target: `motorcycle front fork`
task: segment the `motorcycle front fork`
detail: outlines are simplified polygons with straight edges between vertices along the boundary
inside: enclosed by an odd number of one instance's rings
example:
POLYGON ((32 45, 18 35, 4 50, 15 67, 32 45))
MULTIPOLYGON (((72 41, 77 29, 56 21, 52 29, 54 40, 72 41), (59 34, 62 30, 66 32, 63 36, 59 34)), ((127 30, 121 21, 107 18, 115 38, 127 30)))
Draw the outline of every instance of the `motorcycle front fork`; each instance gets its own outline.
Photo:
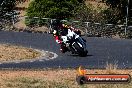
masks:
POLYGON ((69 45, 68 49, 69 47, 69 51, 73 52, 72 53, 72 54, 76 54, 76 52, 74 48, 73 49, 72 45, 69 45))

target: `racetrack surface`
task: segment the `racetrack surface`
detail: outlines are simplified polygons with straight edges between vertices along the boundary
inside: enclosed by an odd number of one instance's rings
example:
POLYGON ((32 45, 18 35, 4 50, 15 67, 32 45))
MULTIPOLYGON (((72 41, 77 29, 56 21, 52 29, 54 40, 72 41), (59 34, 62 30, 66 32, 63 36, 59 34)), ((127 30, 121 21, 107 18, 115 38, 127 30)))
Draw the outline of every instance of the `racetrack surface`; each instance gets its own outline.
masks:
POLYGON ((43 60, 40 61, 38 60, 31 62, 24 62, 18 63, 20 62, 14 63, 16 62, 8 63, 2 63, 0 64, 0 68, 24 68, 28 69, 33 68, 59 68, 57 67, 64 68, 75 68, 81 65, 86 67, 87 68, 105 68, 107 63, 110 63, 118 65, 118 68, 132 68, 132 40, 124 39, 113 39, 105 38, 89 37, 85 37, 85 38, 87 42, 87 48, 89 52, 87 57, 80 57, 76 55, 72 55, 71 53, 67 53, 63 54, 59 51, 59 46, 54 40, 52 35, 48 34, 43 34, 20 32, 10 32, 0 31, 0 43, 7 43, 12 44, 25 46, 43 50, 50 51, 55 53, 58 54, 58 57, 52 60, 47 60, 49 61, 43 60))

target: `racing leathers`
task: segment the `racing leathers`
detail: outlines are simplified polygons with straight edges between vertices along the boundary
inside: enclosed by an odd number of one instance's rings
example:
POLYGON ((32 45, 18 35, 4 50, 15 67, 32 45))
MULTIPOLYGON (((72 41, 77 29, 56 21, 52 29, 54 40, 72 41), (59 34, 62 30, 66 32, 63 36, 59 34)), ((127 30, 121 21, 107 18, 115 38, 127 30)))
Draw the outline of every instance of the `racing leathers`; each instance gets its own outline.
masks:
POLYGON ((53 31, 54 38, 55 36, 55 41, 59 44, 61 44, 61 49, 59 50, 63 53, 67 52, 68 50, 68 49, 64 43, 63 42, 61 38, 61 36, 66 36, 68 33, 68 29, 70 29, 74 31, 76 31, 76 29, 72 27, 68 26, 64 24, 63 24, 58 27, 60 28, 56 28, 58 29, 53 31))

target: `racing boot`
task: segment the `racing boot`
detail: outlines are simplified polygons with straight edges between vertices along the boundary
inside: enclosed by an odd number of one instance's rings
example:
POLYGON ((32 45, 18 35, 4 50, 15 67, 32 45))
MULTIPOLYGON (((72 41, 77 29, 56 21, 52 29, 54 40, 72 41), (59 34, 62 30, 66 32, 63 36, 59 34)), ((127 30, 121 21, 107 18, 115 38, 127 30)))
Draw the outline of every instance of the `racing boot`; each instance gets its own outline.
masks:
POLYGON ((63 53, 67 52, 68 50, 65 44, 62 44, 61 47, 60 51, 63 53))

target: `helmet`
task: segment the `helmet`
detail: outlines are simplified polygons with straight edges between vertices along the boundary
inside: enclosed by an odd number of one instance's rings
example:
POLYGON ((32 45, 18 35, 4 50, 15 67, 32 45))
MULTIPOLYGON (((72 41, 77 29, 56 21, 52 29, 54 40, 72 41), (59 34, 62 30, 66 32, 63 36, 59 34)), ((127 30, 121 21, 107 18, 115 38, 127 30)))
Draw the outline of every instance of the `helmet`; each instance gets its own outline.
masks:
POLYGON ((58 19, 53 19, 51 23, 52 25, 57 26, 63 23, 58 19))

